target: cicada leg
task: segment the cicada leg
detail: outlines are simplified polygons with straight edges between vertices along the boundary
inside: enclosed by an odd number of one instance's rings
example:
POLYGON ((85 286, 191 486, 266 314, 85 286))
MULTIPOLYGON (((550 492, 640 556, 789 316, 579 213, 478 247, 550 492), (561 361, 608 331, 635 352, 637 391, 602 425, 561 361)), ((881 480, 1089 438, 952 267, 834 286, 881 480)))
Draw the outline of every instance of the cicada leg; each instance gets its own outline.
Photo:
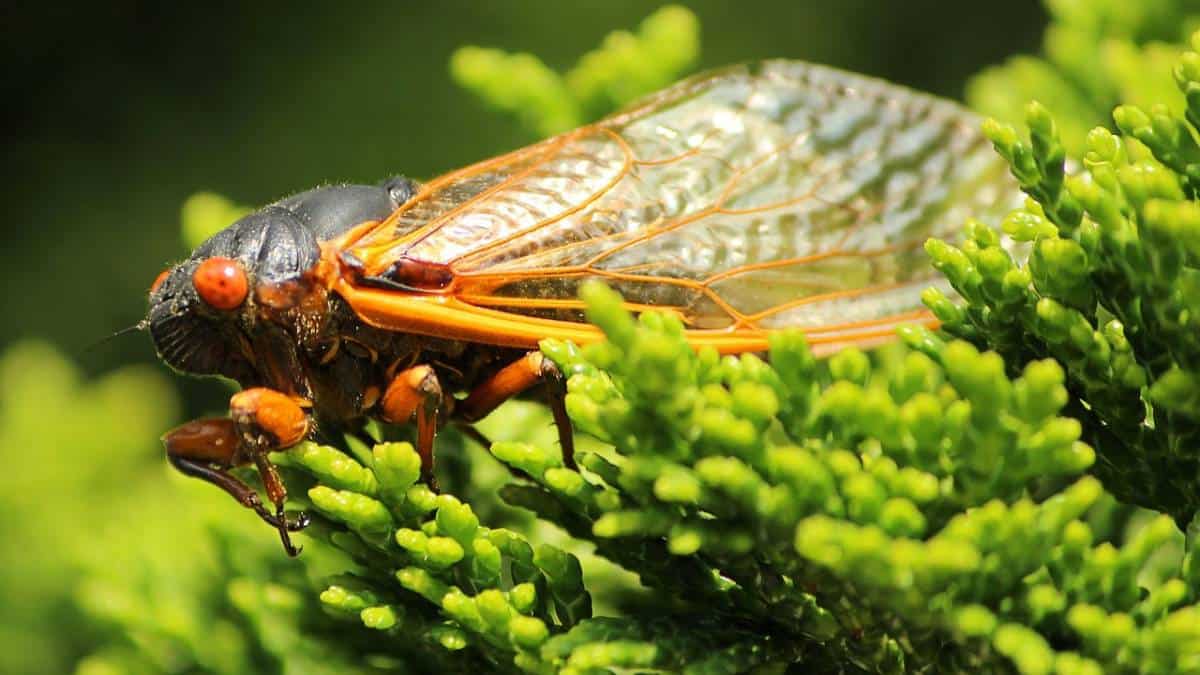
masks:
POLYGON ((478 386, 463 400, 459 402, 455 410, 456 417, 468 423, 476 422, 486 416, 506 400, 523 392, 541 382, 547 383, 547 397, 557 430, 564 463, 568 468, 575 468, 573 434, 565 405, 566 383, 560 369, 539 351, 532 351, 516 361, 504 367, 478 386))
POLYGON ((400 372, 392 379, 380 400, 381 417, 385 422, 397 424, 407 423, 415 417, 417 426, 417 450, 421 460, 423 477, 435 490, 433 446, 437 428, 438 414, 444 403, 444 394, 436 374, 430 365, 418 365, 400 372))
MULTIPOLYGON (((517 361, 503 368, 477 387, 462 401, 447 400, 433 368, 427 365, 414 366, 398 373, 392 380, 380 400, 380 416, 385 422, 399 424, 406 423, 415 418, 417 426, 417 450, 421 459, 423 476, 435 490, 433 444, 437 429, 439 412, 452 408, 454 420, 469 425, 483 418, 506 400, 543 381, 548 384, 550 405, 557 427, 565 465, 575 469, 573 436, 565 405, 565 381, 557 366, 537 352, 530 352, 517 361)), ((486 446, 489 440, 468 426, 471 436, 486 446)))
POLYGON ((235 394, 231 399, 230 418, 199 419, 185 424, 169 432, 163 437, 169 461, 184 474, 205 480, 223 489, 244 506, 251 509, 279 532, 284 547, 289 555, 296 556, 301 550, 292 544, 289 533, 303 529, 309 522, 308 516, 302 513, 292 522, 285 517, 286 488, 267 456, 270 451, 294 445, 304 438, 308 431, 308 418, 298 404, 286 395, 264 388, 253 388, 235 394), (256 465, 268 497, 275 507, 274 514, 266 508, 254 490, 229 472, 231 468, 251 463, 256 465))

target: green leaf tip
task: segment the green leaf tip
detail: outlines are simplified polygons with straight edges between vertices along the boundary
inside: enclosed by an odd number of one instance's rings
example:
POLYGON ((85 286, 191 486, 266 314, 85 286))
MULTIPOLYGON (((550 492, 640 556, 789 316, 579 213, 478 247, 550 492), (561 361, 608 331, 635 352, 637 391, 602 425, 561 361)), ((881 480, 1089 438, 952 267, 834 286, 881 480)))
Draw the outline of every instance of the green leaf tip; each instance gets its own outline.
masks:
POLYGON ((525 128, 540 137, 565 131, 608 113, 669 84, 696 64, 699 54, 699 22, 691 11, 681 6, 669 5, 654 12, 643 21, 635 32, 615 31, 604 38, 600 47, 582 55, 575 66, 562 75, 555 72, 534 55, 473 46, 460 47, 450 58, 450 74, 457 83, 491 106, 517 116, 525 128))

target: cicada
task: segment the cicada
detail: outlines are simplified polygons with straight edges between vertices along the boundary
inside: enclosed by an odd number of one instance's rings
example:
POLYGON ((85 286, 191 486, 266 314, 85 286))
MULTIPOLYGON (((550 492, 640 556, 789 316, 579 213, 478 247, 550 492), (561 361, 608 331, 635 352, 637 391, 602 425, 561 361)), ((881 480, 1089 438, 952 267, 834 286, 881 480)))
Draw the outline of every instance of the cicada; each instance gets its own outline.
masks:
POLYGON ((169 461, 181 471, 219 486, 277 530, 289 555, 299 552, 288 536, 308 523, 306 515, 285 515, 286 489, 267 455, 312 437, 358 430, 369 417, 394 425, 415 422, 416 443, 427 479, 432 477, 434 437, 446 423, 472 424, 513 396, 545 383, 566 463, 572 465, 572 433, 563 403, 564 377, 537 349, 547 336, 586 344, 600 336, 585 320, 576 290, 587 280, 600 280, 620 291, 629 310, 671 312, 683 322, 690 343, 728 353, 764 351, 771 330, 799 328, 817 352, 887 340, 901 322, 935 323, 918 298, 923 289, 938 282, 921 249, 927 237, 952 237, 969 215, 987 217, 1012 204, 1015 190, 971 114, 955 104, 867 77, 800 62, 773 61, 715 71, 680 82, 607 119, 422 183, 396 177, 375 185, 330 185, 286 197, 232 223, 158 278, 151 289, 146 323, 160 358, 179 372, 229 377, 243 387, 230 401, 230 416, 189 422, 164 436, 169 461), (256 466, 271 507, 229 470, 243 464, 256 466))

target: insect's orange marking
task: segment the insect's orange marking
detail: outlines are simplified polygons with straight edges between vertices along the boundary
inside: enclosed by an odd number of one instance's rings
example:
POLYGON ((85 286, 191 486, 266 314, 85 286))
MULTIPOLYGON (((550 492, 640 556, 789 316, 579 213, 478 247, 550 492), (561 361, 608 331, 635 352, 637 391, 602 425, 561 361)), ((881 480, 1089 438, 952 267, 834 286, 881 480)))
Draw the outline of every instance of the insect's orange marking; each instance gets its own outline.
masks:
POLYGON ((355 286, 341 279, 334 288, 351 306, 359 317, 369 324, 382 329, 440 338, 465 340, 487 344, 533 349, 541 339, 550 335, 562 335, 580 344, 596 341, 600 336, 599 330, 590 325, 521 316, 474 306, 448 295, 414 294, 355 286))
POLYGON ((169 267, 161 271, 154 280, 149 289, 149 293, 153 294, 162 284, 166 280, 170 273, 172 268, 169 267))
MULTIPOLYGON (((623 273, 618 271, 575 267, 573 268, 558 268, 506 274, 500 273, 475 275, 471 276, 472 283, 482 278, 492 283, 492 288, 499 287, 512 282, 533 278, 548 277, 559 279, 587 277, 596 277, 610 280, 675 286, 692 290, 709 299, 728 314, 732 320, 737 321, 744 318, 742 314, 726 302, 712 289, 704 286, 697 280, 666 277, 650 277, 643 275, 623 273)), ((459 289, 467 288, 460 277, 459 289)), ((505 296, 492 296, 505 300, 505 296)), ((662 309, 666 308, 660 305, 655 308, 662 309)), ((483 293, 475 293, 476 298, 483 293)))
POLYGON ((293 398, 275 390, 262 387, 255 387, 238 392, 231 397, 230 404, 231 417, 240 423, 252 425, 273 437, 276 447, 282 448, 292 446, 304 439, 308 431, 308 419, 306 414, 293 398))
MULTIPOLYGON (((349 230, 338 237, 326 241, 319 244, 322 254, 322 263, 333 265, 331 269, 319 267, 317 273, 322 279, 326 279, 328 274, 335 273, 339 267, 338 254, 352 247, 356 243, 370 236, 380 226, 380 221, 365 221, 349 230)), ((334 277, 327 278, 331 288, 334 277)))
MULTIPOLYGON (((455 296, 460 300, 471 305, 482 307, 506 307, 527 309, 585 310, 585 303, 579 299, 536 298, 462 294, 455 296)), ((650 305, 637 303, 625 302, 624 307, 634 313, 653 311, 673 314, 686 322, 687 319, 682 309, 663 305, 650 305)))
POLYGON ((399 424, 407 423, 420 406, 426 402, 428 395, 423 386, 429 378, 436 377, 432 367, 428 365, 420 365, 401 372, 390 382, 380 401, 381 417, 387 422, 399 424))
POLYGON ((546 357, 539 351, 531 351, 520 359, 504 367, 485 382, 474 389, 456 408, 467 422, 475 422, 485 417, 507 400, 528 389, 542 380, 543 364, 546 357))
MULTIPOLYGON (((562 320, 544 319, 493 310, 468 304, 454 297, 441 295, 420 295, 357 287, 341 279, 334 288, 365 322, 381 329, 440 338, 535 350, 540 341, 546 338, 569 340, 581 345, 599 341, 603 336, 594 326, 562 320)), ((824 326, 812 334, 809 341, 817 355, 828 353, 846 345, 894 338, 894 326, 881 326, 881 320, 824 326)), ((692 329, 685 332, 688 342, 697 348, 711 347, 721 353, 737 353, 767 350, 770 331, 758 329, 692 329)), ((926 311, 918 319, 920 323, 934 327, 938 322, 926 311)), ((909 315, 896 315, 906 320, 909 315)))

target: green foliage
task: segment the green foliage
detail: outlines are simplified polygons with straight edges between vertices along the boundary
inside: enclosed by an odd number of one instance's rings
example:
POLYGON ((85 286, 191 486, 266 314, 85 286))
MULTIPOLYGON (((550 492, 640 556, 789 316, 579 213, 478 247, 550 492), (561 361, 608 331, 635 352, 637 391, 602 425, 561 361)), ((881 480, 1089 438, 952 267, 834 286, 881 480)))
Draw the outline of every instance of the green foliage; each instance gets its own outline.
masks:
POLYGON ((1200 53, 1185 52, 1174 70, 1175 81, 1189 103, 1183 116, 1162 107, 1119 106, 1113 113, 1119 135, 1098 127, 1091 132, 1076 175, 1068 175, 1058 125, 1040 103, 1027 106, 1028 141, 1008 126, 991 120, 984 129, 1031 199, 1000 224, 1004 234, 1032 250, 1026 263, 1011 256, 1000 233, 977 221, 968 225, 965 243, 958 248, 935 240, 926 249, 966 302, 957 306, 932 289, 925 297, 948 331, 998 351, 1010 370, 1050 355, 1066 367, 1070 414, 1082 423, 1084 439, 1100 453, 1095 472, 1120 500, 1163 511, 1185 525, 1200 507, 1200 273, 1200 208, 1195 200, 1200 171, 1200 149, 1194 139, 1200 106, 1200 53))
POLYGON ((1146 106, 1162 102, 1178 112, 1183 106, 1170 78, 1170 66, 1177 60, 1188 35, 1200 25, 1200 3, 1189 0, 1043 0, 1052 20, 1043 38, 1044 56, 1014 56, 1004 65, 986 69, 969 81, 966 93, 968 103, 977 110, 1010 123, 1020 122, 1027 101, 1040 100, 1060 115, 1062 141, 1074 156, 1085 152, 1087 133, 1096 125, 1109 123, 1111 110, 1121 102, 1146 106))
MULTIPOLYGON (((1079 439, 1080 425, 1057 414, 1068 399, 1061 367, 1049 360, 1030 363, 1019 378, 1009 379, 998 356, 915 329, 905 337, 920 350, 892 349, 870 355, 847 350, 824 364, 812 359, 800 334, 775 335, 767 363, 753 356, 725 357, 691 350, 674 318, 648 314, 635 322, 620 309, 617 298, 600 287, 586 291, 590 319, 604 330, 609 341, 581 351, 553 342, 543 348, 571 375, 567 407, 578 426, 614 445, 608 455, 583 455, 584 476, 575 481, 555 467, 533 475, 542 488, 506 492, 578 536, 594 536, 598 551, 639 572, 642 581, 669 595, 683 594, 677 585, 685 578, 697 612, 734 615, 731 625, 758 625, 757 635, 807 651, 806 664, 856 663, 865 668, 987 670, 1009 657, 1022 672, 1099 672, 1123 662, 1157 661, 1170 670, 1196 655, 1180 642, 1160 653, 1154 635, 1186 623, 1196 607, 1165 613, 1182 605, 1190 567, 1175 567, 1170 590, 1143 596, 1135 580, 1153 551, 1178 545, 1181 537, 1168 518, 1152 520, 1118 545, 1080 519, 1111 507, 1097 481, 1081 476, 1095 456, 1079 439), (1117 641, 1080 619, 1094 608, 1141 618, 1117 641), (699 588, 689 577, 711 580, 699 588)), ((786 661, 796 653, 784 649, 775 657, 786 661)))
MULTIPOLYGON (((259 661, 287 668, 367 669, 402 664, 414 672, 441 669, 579 673, 626 668, 729 674, 799 662, 820 673, 852 663, 865 670, 1094 673, 1147 663, 1139 672, 1175 672, 1197 658, 1196 552, 1182 556, 1182 537, 1168 517, 1128 517, 1086 472, 1095 457, 1075 421, 1058 415, 1068 399, 1063 370, 1052 360, 1035 361, 1010 380, 998 356, 921 330, 907 332, 909 343, 868 354, 851 350, 819 363, 798 332, 776 335, 767 361, 691 350, 675 317, 649 313, 634 321, 611 291, 598 285, 585 290, 589 317, 608 339, 585 349, 548 341, 543 350, 569 374, 567 406, 577 427, 604 441, 579 454, 580 471, 565 468, 554 444, 536 439, 497 441, 490 454, 525 477, 499 488, 500 497, 566 532, 549 544, 544 527, 516 518, 511 528, 488 524, 470 503, 487 504, 489 488, 468 480, 438 495, 418 481, 419 459, 409 443, 349 444, 345 451, 309 443, 274 456, 314 519, 300 564, 260 552, 275 543, 257 523, 257 544, 230 534, 219 540, 219 574, 187 564, 189 591, 208 599, 154 607, 146 595, 102 588, 83 595, 88 607, 150 645, 213 670, 259 661), (596 554, 636 575, 636 583, 592 583, 575 553, 585 541, 596 554), (229 641, 217 657, 199 646, 208 633, 229 641), (593 617, 594 601, 612 608, 611 616, 593 617), (161 615, 184 608, 178 620, 161 615)), ((86 662, 90 669, 142 654, 127 647, 105 651, 86 662)))
POLYGON ((0 520, 3 524, 0 551, 4 572, 0 580, 0 671, 11 672, 68 671, 74 656, 90 644, 88 625, 69 611, 75 578, 93 562, 103 562, 96 544, 110 534, 112 518, 128 509, 136 511, 139 501, 175 487, 161 484, 166 473, 158 462, 146 463, 146 457, 158 458, 158 434, 178 416, 175 394, 163 375, 140 367, 124 368, 88 383, 64 356, 42 342, 22 342, 8 348, 0 358, 0 456, 6 469, 0 475, 0 520))
POLYGON ((699 55, 699 22, 692 12, 680 6, 665 6, 647 17, 635 32, 615 31, 606 36, 599 47, 586 53, 564 76, 556 73, 536 56, 526 53, 511 54, 497 49, 472 46, 462 47, 453 54, 450 64, 451 75, 461 85, 498 110, 517 115, 523 124, 538 136, 548 136, 571 129, 673 82, 697 62, 699 55))

